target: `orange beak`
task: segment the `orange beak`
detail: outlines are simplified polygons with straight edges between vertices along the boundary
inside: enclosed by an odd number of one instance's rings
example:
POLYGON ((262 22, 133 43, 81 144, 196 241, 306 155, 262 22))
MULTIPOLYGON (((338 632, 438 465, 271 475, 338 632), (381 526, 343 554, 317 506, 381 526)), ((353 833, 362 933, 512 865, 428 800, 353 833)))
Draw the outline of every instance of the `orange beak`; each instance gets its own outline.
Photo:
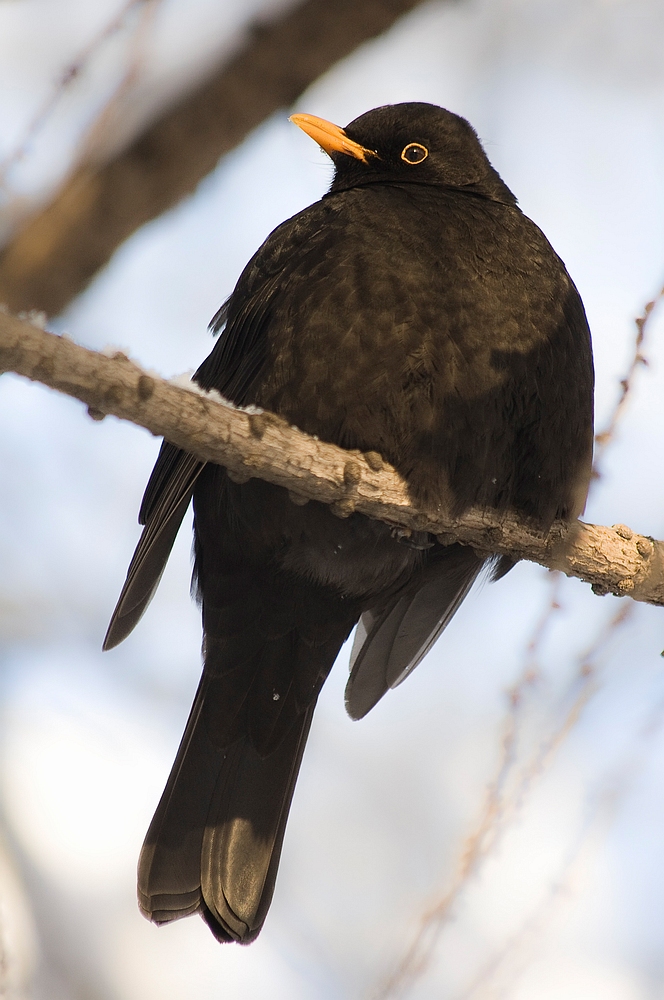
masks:
POLYGON ((335 152, 350 155, 366 163, 369 157, 377 157, 377 152, 365 148, 347 137, 343 129, 324 119, 309 114, 297 114, 290 116, 289 120, 298 126, 308 135, 329 155, 335 152))

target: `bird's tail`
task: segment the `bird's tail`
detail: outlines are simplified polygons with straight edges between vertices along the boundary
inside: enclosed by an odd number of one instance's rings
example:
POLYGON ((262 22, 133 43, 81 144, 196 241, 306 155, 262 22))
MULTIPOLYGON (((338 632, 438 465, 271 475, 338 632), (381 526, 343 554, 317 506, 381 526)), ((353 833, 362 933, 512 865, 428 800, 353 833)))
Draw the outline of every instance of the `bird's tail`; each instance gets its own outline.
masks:
POLYGON ((211 694, 209 678, 203 676, 171 774, 145 839, 138 866, 138 892, 140 908, 146 917, 160 924, 200 911, 218 940, 249 943, 259 934, 272 898, 287 817, 315 705, 315 700, 297 717, 276 747, 262 756, 246 733, 222 749, 213 737, 205 705, 206 695, 211 694))

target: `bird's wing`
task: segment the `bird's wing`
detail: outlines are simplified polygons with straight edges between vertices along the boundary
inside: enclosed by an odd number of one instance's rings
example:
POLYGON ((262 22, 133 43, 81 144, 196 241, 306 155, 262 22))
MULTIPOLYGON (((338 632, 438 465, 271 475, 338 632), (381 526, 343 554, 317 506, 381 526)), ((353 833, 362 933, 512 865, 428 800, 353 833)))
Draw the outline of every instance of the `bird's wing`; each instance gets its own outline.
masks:
POLYGON ((103 645, 104 651, 113 648, 127 637, 139 621, 156 591, 182 520, 191 500, 195 482, 204 466, 199 460, 167 443, 164 443, 147 488, 141 511, 149 510, 148 517, 140 519, 145 525, 127 572, 127 577, 111 619, 103 645))
POLYGON ((267 348, 267 333, 275 304, 287 290, 293 274, 297 271, 307 273, 303 263, 316 248, 324 231, 324 214, 319 206, 313 206, 277 227, 245 267, 231 296, 213 319, 211 327, 216 334, 225 323, 225 328, 213 350, 194 375, 194 380, 205 390, 215 389, 236 405, 243 406, 253 402, 252 391, 266 356, 267 348))
MULTIPOLYGON (((251 391, 266 356, 268 327, 273 303, 287 283, 290 262, 298 258, 292 251, 304 242, 313 244, 321 230, 320 210, 310 211, 297 216, 278 227, 246 266, 233 293, 216 314, 210 325, 215 334, 223 331, 212 352, 192 377, 205 390, 215 389, 239 407, 251 402, 251 391)), ((194 485, 205 463, 164 441, 146 489, 138 521, 145 526, 127 573, 127 577, 109 626, 102 648, 112 649, 127 637, 141 618, 157 588, 181 523, 192 496, 194 485)))
MULTIPOLYGON (((126 580, 111 619, 103 645, 104 650, 112 648, 124 640, 140 620, 156 591, 183 518, 191 500, 195 483, 206 463, 164 441, 144 495, 138 521, 145 525, 129 567, 126 580)), ((215 388, 234 402, 242 405, 266 355, 264 332, 269 313, 269 302, 276 283, 267 281, 229 317, 231 299, 214 317, 211 326, 215 333, 226 322, 226 329, 210 355, 194 375, 194 380, 205 389, 215 388)))
POLYGON ((351 674, 346 687, 345 698, 347 711, 354 720, 365 716, 387 691, 401 683, 421 661, 447 625, 468 593, 485 562, 467 546, 453 545, 446 548, 428 563, 412 584, 397 594, 387 603, 363 613, 357 628, 351 656, 351 674))

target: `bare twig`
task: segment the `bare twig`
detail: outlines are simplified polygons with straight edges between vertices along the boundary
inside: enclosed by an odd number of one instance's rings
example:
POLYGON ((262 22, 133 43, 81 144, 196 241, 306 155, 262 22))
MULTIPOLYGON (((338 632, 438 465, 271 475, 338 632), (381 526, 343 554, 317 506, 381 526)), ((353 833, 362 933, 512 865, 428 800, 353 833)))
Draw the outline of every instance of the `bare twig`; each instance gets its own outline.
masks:
POLYGON ((202 178, 215 167, 220 157, 241 142, 249 132, 277 109, 290 106, 309 84, 360 44, 387 30, 402 15, 413 9, 420 0, 305 0, 273 22, 253 29, 242 48, 202 86, 156 122, 101 169, 87 163, 74 173, 51 204, 25 226, 0 256, 0 299, 16 311, 37 308, 51 315, 59 313, 89 282, 121 243, 139 227, 190 194, 202 178))
POLYGON ((535 909, 526 919, 521 926, 486 963, 468 987, 456 999, 469 1000, 485 987, 491 988, 491 997, 511 995, 520 974, 527 963, 527 949, 532 949, 553 917, 555 906, 573 895, 575 877, 587 867, 593 836, 596 844, 599 837, 607 832, 645 762, 645 750, 660 733, 664 722, 664 701, 660 700, 649 713, 635 740, 630 752, 622 762, 602 779, 600 787, 592 794, 584 821, 562 864, 557 876, 535 909), (504 968, 508 969, 501 989, 496 990, 496 979, 504 968))
POLYGON ((538 678, 540 672, 539 661, 540 650, 554 614, 561 610, 560 596, 561 588, 561 577, 559 573, 554 573, 549 577, 550 583, 550 596, 543 612, 536 623, 529 641, 526 647, 526 663, 521 681, 514 687, 511 699, 516 705, 520 700, 520 691, 523 685, 531 683, 538 678))
POLYGON ((111 414, 138 424, 203 459, 225 466, 236 479, 262 478, 306 498, 329 504, 338 516, 345 517, 355 511, 409 530, 432 532, 443 545, 458 541, 488 553, 507 554, 557 569, 591 583, 596 593, 610 593, 664 606, 664 543, 642 536, 619 524, 610 528, 577 522, 571 526, 557 522, 545 536, 514 514, 474 508, 455 518, 442 508, 424 510, 414 507, 402 477, 376 453, 350 452, 308 436, 271 413, 239 410, 213 398, 146 372, 120 352, 111 357, 84 348, 30 323, 0 312, 0 371, 13 371, 82 400, 93 415, 111 414))
POLYGON ((137 83, 144 60, 150 37, 155 27, 157 11, 163 0, 141 0, 142 5, 131 41, 126 67, 120 79, 88 130, 80 144, 79 162, 97 164, 106 159, 109 137, 112 143, 117 131, 118 119, 122 112, 123 103, 137 83))
POLYGON ((144 4, 150 0, 127 0, 112 18, 84 47, 78 54, 64 69, 55 83, 51 92, 42 104, 27 127, 23 137, 15 148, 4 160, 0 161, 0 190, 7 188, 9 172, 24 159, 37 136, 46 124, 66 91, 78 80, 93 57, 108 39, 118 32, 123 27, 128 16, 135 7, 144 4))
POLYGON ((634 355, 626 374, 620 382, 620 393, 617 401, 604 429, 595 435, 595 450, 593 476, 598 479, 601 475, 599 465, 607 447, 613 442, 617 425, 623 413, 629 395, 633 387, 634 377, 638 368, 649 364, 643 353, 643 348, 648 324, 654 310, 664 296, 664 286, 654 298, 646 304, 642 315, 634 321, 637 329, 634 355))
POLYGON ((425 912, 413 940, 396 969, 374 995, 374 1000, 383 1000, 404 995, 417 979, 425 973, 431 961, 441 934, 453 915, 455 906, 469 882, 492 853, 509 826, 523 809, 534 782, 548 767, 598 688, 598 660, 608 640, 629 618, 633 605, 624 605, 611 619, 582 657, 572 687, 572 695, 560 721, 545 738, 541 739, 535 751, 511 780, 516 765, 517 718, 516 713, 521 701, 513 696, 516 689, 522 697, 524 685, 532 683, 532 673, 527 664, 521 683, 510 694, 510 709, 505 728, 501 761, 495 778, 488 789, 478 825, 466 840, 452 884, 439 901, 425 912))

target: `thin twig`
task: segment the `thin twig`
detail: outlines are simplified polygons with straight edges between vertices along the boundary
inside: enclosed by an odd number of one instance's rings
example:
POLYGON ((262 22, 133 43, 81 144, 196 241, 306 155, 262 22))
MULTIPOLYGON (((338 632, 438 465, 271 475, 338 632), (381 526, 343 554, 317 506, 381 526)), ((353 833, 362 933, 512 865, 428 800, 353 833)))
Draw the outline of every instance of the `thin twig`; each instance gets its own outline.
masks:
POLYGON ((136 7, 150 2, 150 0, 127 0, 116 15, 90 40, 64 69, 55 83, 51 92, 44 101, 25 130, 23 137, 14 149, 4 160, 0 161, 0 190, 8 188, 8 177, 12 169, 27 156, 34 141, 48 122, 63 96, 78 80, 87 67, 92 58, 96 55, 105 42, 122 29, 129 14, 136 7))
POLYGON ((510 961, 514 963, 521 953, 521 969, 513 969, 508 981, 498 993, 494 984, 490 995, 495 998, 506 994, 513 989, 519 976, 527 963, 522 954, 529 944, 531 948, 552 919, 555 906, 573 894, 575 876, 582 868, 591 837, 605 835, 608 831, 644 763, 645 749, 661 731, 664 724, 664 699, 662 699, 648 715, 635 740, 631 752, 624 761, 602 780, 600 789, 593 795, 584 822, 555 879, 536 908, 496 954, 489 959, 469 986, 458 996, 456 1000, 471 1000, 482 987, 491 987, 503 967, 510 961))
POLYGON ((540 777, 550 764, 599 686, 597 659, 612 636, 629 618, 633 605, 626 605, 617 612, 581 658, 573 686, 576 690, 562 720, 539 745, 509 788, 508 780, 514 770, 517 727, 514 710, 519 701, 510 696, 511 709, 505 727, 502 758, 496 777, 488 789, 480 820, 475 830, 466 840, 451 887, 440 900, 423 915, 416 935, 395 971, 375 993, 375 1000, 403 996, 426 971, 430 964, 441 934, 453 916, 454 908, 466 887, 492 853, 510 825, 524 808, 535 778, 540 777))
POLYGON ((635 351, 627 372, 620 382, 620 393, 617 401, 603 430, 597 433, 595 437, 595 452, 593 474, 593 478, 598 478, 602 475, 599 466, 608 446, 613 442, 618 423, 623 414, 628 397, 632 391, 636 372, 641 367, 648 367, 648 361, 643 352, 644 344, 648 325, 653 312, 658 304, 664 297, 664 286, 656 296, 646 304, 642 315, 635 320, 637 331, 635 341, 635 351))
POLYGON ((116 131, 116 125, 124 101, 134 88, 139 78, 141 69, 144 63, 150 37, 155 28, 157 12, 164 0, 141 0, 142 7, 131 42, 126 68, 120 80, 91 125, 80 144, 80 151, 77 157, 78 165, 88 162, 97 162, 104 157, 116 131))

